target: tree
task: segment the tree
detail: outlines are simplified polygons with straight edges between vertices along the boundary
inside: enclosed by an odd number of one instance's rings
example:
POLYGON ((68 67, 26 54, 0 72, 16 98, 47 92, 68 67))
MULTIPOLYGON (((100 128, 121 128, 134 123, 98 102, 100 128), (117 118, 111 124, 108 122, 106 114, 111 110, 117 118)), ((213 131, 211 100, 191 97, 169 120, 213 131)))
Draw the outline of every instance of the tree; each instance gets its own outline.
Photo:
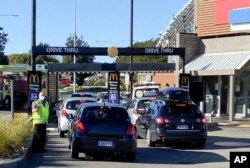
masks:
MULTIPOLYGON (((93 63, 93 62, 95 58, 93 55, 85 56, 87 55, 77 55, 76 58, 76 63, 93 63)), ((82 35, 79 39, 76 35, 76 47, 89 47, 88 43, 84 41, 82 35)), ((79 85, 83 85, 84 79, 85 78, 89 76, 89 74, 76 74, 76 83, 79 85)), ((62 62, 65 63, 73 63, 74 61, 74 57, 73 55, 71 56, 63 56, 62 62)), ((74 36, 70 35, 67 39, 66 46, 69 47, 74 47, 74 36)))
POLYGON ((30 56, 30 55, 26 53, 21 53, 23 54, 11 54, 8 56, 9 60, 9 63, 13 64, 15 63, 30 64, 29 60, 30 56))
MULTIPOLYGON (((166 63, 167 61, 167 57, 165 56, 157 56, 151 55, 153 56, 147 56, 143 55, 141 56, 133 56, 133 63, 166 63)), ((156 39, 152 39, 142 42, 135 42, 133 46, 134 48, 138 48, 155 47, 156 45, 159 40, 158 38, 156 39)), ((130 63, 130 56, 121 56, 116 59, 116 63, 130 63)))
POLYGON ((8 59, 6 55, 5 57, 3 50, 4 52, 5 46, 8 40, 7 37, 9 35, 4 32, 2 27, 0 27, 0 64, 4 65, 8 65, 8 59))
MULTIPOLYGON (((53 57, 55 56, 52 55, 40 55, 36 57, 36 64, 43 64, 48 65, 50 63, 59 63, 59 60, 53 57)), ((37 45, 40 47, 49 47, 49 44, 43 43, 41 42, 37 45)))
POLYGON ((5 48, 5 46, 8 40, 7 37, 9 35, 4 32, 2 27, 0 27, 0 52, 3 52, 5 48))
MULTIPOLYGON (((92 63, 94 60, 95 59, 93 55, 86 56, 82 55, 77 55, 76 58, 76 63, 92 63)), ((81 38, 78 38, 76 35, 76 47, 89 47, 88 43, 84 41, 82 35, 81 38)), ((74 47, 74 36, 70 35, 67 39, 66 46, 69 47, 74 47)), ((75 56, 71 55, 73 56, 63 56, 62 62, 65 63, 73 63, 73 57, 75 56)))

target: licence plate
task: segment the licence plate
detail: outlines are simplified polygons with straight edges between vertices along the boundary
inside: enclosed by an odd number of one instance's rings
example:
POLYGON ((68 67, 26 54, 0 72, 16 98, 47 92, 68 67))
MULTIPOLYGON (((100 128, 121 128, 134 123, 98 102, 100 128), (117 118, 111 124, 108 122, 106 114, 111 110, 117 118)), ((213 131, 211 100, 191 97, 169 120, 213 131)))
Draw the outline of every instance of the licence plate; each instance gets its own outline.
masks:
POLYGON ((189 126, 187 125, 177 125, 177 129, 183 130, 188 129, 189 129, 189 126))
POLYGON ((98 146, 103 147, 113 147, 113 142, 111 141, 98 141, 98 146))

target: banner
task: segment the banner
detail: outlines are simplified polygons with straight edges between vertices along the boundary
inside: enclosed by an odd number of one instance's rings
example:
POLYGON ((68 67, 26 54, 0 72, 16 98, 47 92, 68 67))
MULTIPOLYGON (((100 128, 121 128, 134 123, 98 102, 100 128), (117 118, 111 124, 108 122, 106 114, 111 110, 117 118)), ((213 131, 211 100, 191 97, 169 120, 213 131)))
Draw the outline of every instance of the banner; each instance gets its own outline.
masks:
POLYGON ((38 95, 42 88, 41 89, 42 72, 40 71, 28 71, 28 79, 27 77, 28 85, 28 100, 29 102, 28 104, 30 107, 33 101, 38 99, 38 95))
POLYGON ((109 72, 108 75, 108 102, 110 103, 114 103, 119 104, 120 102, 120 73, 118 72, 109 72))

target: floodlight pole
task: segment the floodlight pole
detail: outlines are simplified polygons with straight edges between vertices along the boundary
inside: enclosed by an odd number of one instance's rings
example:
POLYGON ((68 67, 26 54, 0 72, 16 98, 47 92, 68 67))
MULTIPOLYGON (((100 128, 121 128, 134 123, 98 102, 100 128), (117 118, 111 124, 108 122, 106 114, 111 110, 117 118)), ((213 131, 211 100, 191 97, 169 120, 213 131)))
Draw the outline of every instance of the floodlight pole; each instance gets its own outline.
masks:
MULTIPOLYGON (((131 0, 130 5, 130 46, 131 50, 130 53, 131 51, 130 60, 130 66, 132 66, 133 62, 133 8, 134 4, 133 0, 131 0)), ((131 71, 130 76, 130 88, 131 94, 132 96, 133 84, 133 74, 131 71)))
POLYGON ((36 57, 33 52, 32 49, 33 46, 36 46, 36 0, 32 0, 32 16, 31 21, 32 19, 32 24, 31 28, 32 26, 31 41, 31 59, 30 59, 31 61, 32 71, 36 71, 36 57))
MULTIPOLYGON (((74 0, 74 47, 76 47, 76 0, 74 0)), ((73 91, 76 92, 76 73, 74 70, 73 75, 73 91)), ((73 60, 74 65, 76 62, 76 55, 74 55, 73 60)))

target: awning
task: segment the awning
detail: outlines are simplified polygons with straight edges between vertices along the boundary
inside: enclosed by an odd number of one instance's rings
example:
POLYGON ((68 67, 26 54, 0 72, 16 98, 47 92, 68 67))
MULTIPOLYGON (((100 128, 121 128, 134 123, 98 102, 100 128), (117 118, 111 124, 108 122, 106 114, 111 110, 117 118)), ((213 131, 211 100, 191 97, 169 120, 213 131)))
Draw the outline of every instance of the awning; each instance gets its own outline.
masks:
POLYGON ((186 73, 191 72, 196 75, 202 76, 217 75, 234 75, 239 72, 241 72, 241 71, 244 66, 248 66, 248 63, 250 59, 250 51, 241 51, 239 52, 233 52, 213 53, 208 53, 200 55, 199 55, 190 61, 185 67, 185 71, 186 73))

